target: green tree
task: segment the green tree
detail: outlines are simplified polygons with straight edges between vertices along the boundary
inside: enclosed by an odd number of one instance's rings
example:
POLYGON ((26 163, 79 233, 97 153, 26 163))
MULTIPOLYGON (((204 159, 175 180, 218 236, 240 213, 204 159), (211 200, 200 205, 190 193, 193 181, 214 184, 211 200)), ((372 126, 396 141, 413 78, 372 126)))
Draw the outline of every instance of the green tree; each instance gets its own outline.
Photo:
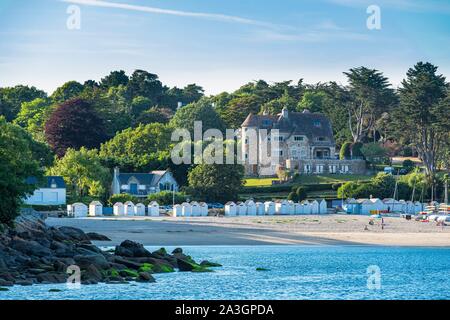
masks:
POLYGON ((261 98, 255 95, 244 94, 233 98, 225 105, 219 108, 218 109, 221 117, 225 123, 228 128, 236 129, 241 127, 241 125, 250 113, 257 114, 260 112, 261 98))
POLYGON ((38 98, 46 99, 47 95, 45 92, 34 87, 25 86, 21 85, 16 85, 18 86, 12 87, 0 88, 0 116, 4 115, 7 121, 12 121, 20 110, 22 103, 31 101, 38 98))
POLYGON ((173 116, 173 112, 170 108, 165 108, 153 107, 147 110, 146 110, 139 115, 134 121, 136 125, 140 124, 144 124, 144 125, 152 123, 158 123, 167 124, 173 116))
POLYGON ((64 157, 57 159, 53 167, 48 170, 48 175, 58 175, 63 177, 68 187, 69 191, 73 194, 74 198, 80 198, 84 196, 89 196, 104 199, 108 192, 111 179, 109 169, 105 168, 101 163, 98 153, 95 149, 91 150, 82 147, 80 150, 68 149, 64 157))
POLYGON ((340 152, 339 156, 341 160, 350 159, 351 159, 351 152, 352 142, 348 142, 347 140, 342 146, 340 150, 340 152))
POLYGON ((117 87, 121 85, 126 86, 128 83, 129 79, 125 72, 126 71, 121 70, 119 71, 114 71, 110 72, 110 74, 101 79, 100 84, 103 88, 106 88, 117 87))
POLYGON ((365 144, 361 147, 361 151, 364 157, 374 166, 378 163, 383 163, 385 159, 387 154, 387 150, 379 144, 377 143, 367 143, 369 144, 365 144))
POLYGON ((170 191, 162 191, 158 193, 149 194, 147 198, 148 202, 155 201, 160 205, 172 205, 174 200, 176 204, 180 204, 186 201, 187 197, 188 196, 184 193, 180 192, 176 192, 174 193, 170 191))
POLYGON ((20 111, 17 116, 14 122, 27 130, 33 137, 36 140, 43 142, 45 141, 44 129, 45 123, 55 108, 48 99, 38 98, 32 101, 22 103, 20 111))
POLYGON ((73 99, 77 97, 83 92, 84 86, 80 83, 76 81, 68 81, 60 87, 58 87, 52 95, 51 97, 54 102, 57 103, 62 103, 68 100, 73 99))
POLYGON ((236 201, 238 197, 238 194, 242 187, 244 171, 242 165, 218 164, 200 164, 193 168, 188 174, 189 192, 194 198, 204 201, 211 202, 219 202, 236 201))
POLYGON ((107 202, 109 206, 113 206, 115 203, 119 202, 124 203, 130 201, 136 204, 139 202, 139 199, 133 196, 133 195, 122 193, 124 194, 119 194, 111 195, 108 200, 107 202))
POLYGON ((325 113, 327 101, 329 98, 327 94, 325 92, 321 91, 306 91, 303 96, 301 100, 298 104, 297 110, 302 111, 306 109, 312 112, 314 112, 325 113))
POLYGON ((28 177, 36 177, 38 181, 42 178, 42 173, 39 169, 39 163, 34 159, 30 144, 31 138, 26 139, 27 134, 21 127, 6 122, 5 117, 0 117, 0 217, 0 223, 11 224, 18 214, 23 198, 32 193, 37 185, 28 184, 26 181, 28 177))
POLYGON ((302 201, 306 199, 307 197, 307 189, 304 187, 300 186, 296 189, 297 201, 302 201))
POLYGON ((283 95, 279 98, 270 101, 266 103, 261 107, 261 111, 267 113, 267 114, 276 115, 280 113, 281 113, 282 109, 286 108, 290 111, 295 111, 296 109, 297 104, 297 100, 289 95, 288 90, 286 89, 283 95))
POLYGON ((161 162, 165 166, 170 153, 169 151, 171 132, 170 128, 162 124, 156 123, 145 125, 140 125, 134 129, 130 128, 126 129, 119 133, 113 138, 103 144, 100 149, 100 157, 111 162, 111 166, 119 165, 124 166, 133 170, 148 170, 161 168, 161 162))
POLYGON ((429 63, 418 62, 414 67, 409 69, 406 77, 403 81, 399 90, 400 96, 400 103, 398 107, 395 111, 396 119, 395 124, 397 128, 398 136, 407 137, 411 144, 417 151, 420 157, 423 162, 428 176, 433 179, 436 171, 438 155, 442 147, 448 142, 449 132, 448 126, 450 122, 450 101, 447 96, 447 84, 444 75, 437 75, 437 67, 429 63))
POLYGON ((126 87, 128 99, 131 100, 135 97, 140 96, 150 99, 151 102, 150 105, 157 105, 163 93, 163 87, 156 74, 153 74, 143 70, 135 70, 131 76, 126 87))

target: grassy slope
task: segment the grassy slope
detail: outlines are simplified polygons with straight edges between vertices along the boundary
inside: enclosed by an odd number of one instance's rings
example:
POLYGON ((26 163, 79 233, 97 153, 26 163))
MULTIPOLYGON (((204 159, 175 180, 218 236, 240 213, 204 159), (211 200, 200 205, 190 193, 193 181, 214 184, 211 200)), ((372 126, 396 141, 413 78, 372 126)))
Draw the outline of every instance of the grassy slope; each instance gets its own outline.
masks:
MULTIPOLYGON (((327 174, 329 175, 323 174, 325 175, 300 175, 298 179, 294 182, 297 184, 309 184, 332 183, 340 183, 349 181, 364 180, 369 180, 373 176, 365 175, 337 175, 327 174)), ((272 184, 272 180, 279 180, 276 178, 249 178, 245 180, 244 186, 252 187, 259 186, 269 186, 272 184)))

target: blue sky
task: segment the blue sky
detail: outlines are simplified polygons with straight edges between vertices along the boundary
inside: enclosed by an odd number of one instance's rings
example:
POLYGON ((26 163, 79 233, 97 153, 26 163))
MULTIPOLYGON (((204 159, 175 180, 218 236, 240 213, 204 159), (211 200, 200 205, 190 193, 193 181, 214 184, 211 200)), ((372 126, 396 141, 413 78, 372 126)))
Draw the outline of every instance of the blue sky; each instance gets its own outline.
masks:
POLYGON ((194 82, 204 87, 208 94, 234 90, 248 81, 263 79, 270 82, 303 79, 308 83, 323 82, 332 80, 345 84, 343 71, 362 65, 382 70, 397 87, 409 67, 418 61, 428 61, 438 65, 441 73, 450 78, 450 1, 446 0, 368 0, 166 0, 0 0, 0 87, 21 84, 34 85, 51 93, 58 86, 69 80, 84 81, 88 79, 98 80, 113 70, 123 69, 129 73, 138 68, 158 74, 164 84, 182 86, 194 82), (381 30, 370 30, 366 28, 367 6, 377 4, 381 10, 381 30), (69 5, 78 5, 81 11, 81 29, 69 30, 65 24, 69 16, 66 11, 69 5))

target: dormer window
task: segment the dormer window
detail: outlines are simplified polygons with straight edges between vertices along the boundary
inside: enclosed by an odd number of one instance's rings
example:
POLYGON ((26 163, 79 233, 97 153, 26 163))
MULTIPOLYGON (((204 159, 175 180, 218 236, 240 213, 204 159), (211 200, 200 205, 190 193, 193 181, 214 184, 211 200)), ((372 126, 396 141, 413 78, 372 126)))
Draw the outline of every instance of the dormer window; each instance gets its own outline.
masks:
POLYGON ((321 127, 321 122, 317 120, 316 119, 313 123, 315 127, 321 127))
POLYGON ((268 119, 264 120, 262 121, 264 122, 262 122, 264 126, 270 126, 271 124, 270 120, 266 120, 268 119))
POLYGON ((323 142, 328 140, 324 137, 317 137, 316 140, 320 142, 323 142))
POLYGON ((50 187, 54 189, 57 188, 57 185, 54 179, 53 181, 52 179, 50 187))
POLYGON ((304 139, 304 137, 302 136, 294 136, 294 141, 303 141, 304 139))

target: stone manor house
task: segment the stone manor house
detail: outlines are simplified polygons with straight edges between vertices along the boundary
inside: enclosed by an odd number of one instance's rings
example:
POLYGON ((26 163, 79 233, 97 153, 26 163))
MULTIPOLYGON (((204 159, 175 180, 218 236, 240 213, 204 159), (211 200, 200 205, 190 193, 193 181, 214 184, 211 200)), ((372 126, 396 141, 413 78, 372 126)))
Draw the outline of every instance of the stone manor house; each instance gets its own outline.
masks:
POLYGON ((300 112, 289 112, 285 107, 279 115, 259 115, 249 114, 241 126, 242 156, 244 163, 246 175, 255 176, 273 176, 280 167, 304 174, 320 174, 324 173, 341 174, 359 174, 364 173, 366 168, 365 161, 361 159, 352 159, 340 160, 336 153, 336 148, 331 124, 328 118, 322 114, 311 112, 307 110, 300 112), (271 129, 279 129, 279 134, 275 138, 279 142, 278 150, 270 150, 271 129), (265 164, 261 159, 264 153, 278 155, 278 163, 265 164), (261 147, 262 143, 266 138, 262 133, 261 129, 267 129, 267 149, 261 147), (257 157, 257 162, 249 162, 250 157, 257 157), (257 140, 256 144, 251 142, 257 140), (256 137, 252 132, 256 132, 256 137))

